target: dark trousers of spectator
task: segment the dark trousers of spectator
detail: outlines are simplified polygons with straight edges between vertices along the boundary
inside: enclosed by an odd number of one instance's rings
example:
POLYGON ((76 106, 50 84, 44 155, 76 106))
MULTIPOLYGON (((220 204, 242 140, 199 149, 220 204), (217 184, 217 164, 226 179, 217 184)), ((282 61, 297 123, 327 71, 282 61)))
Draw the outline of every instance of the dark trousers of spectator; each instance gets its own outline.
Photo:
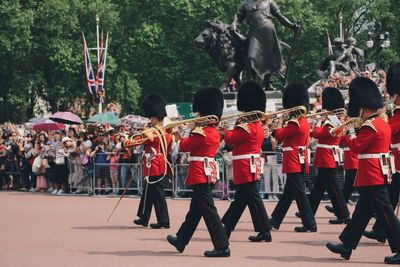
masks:
POLYGON ((20 180, 19 169, 17 168, 17 164, 20 162, 16 160, 7 160, 7 165, 6 169, 8 173, 12 176, 13 180, 13 184, 12 185, 14 190, 15 190, 19 189, 20 185, 20 180))
POLYGON ((259 194, 258 186, 258 182, 251 182, 243 184, 236 185, 236 191, 233 202, 231 202, 230 206, 223 217, 222 222, 227 230, 234 231, 235 228, 242 214, 247 206, 249 208, 253 224, 254 229, 256 232, 267 233, 271 228, 267 213, 265 207, 261 198, 259 194))
POLYGON ((140 200, 139 207, 137 214, 137 216, 143 220, 144 224, 148 224, 151 214, 153 204, 156 213, 157 221, 162 224, 170 224, 168 209, 164 191, 162 184, 163 180, 154 184, 150 183, 158 180, 163 176, 150 176, 149 179, 150 184, 146 181, 144 181, 143 193, 140 200))
POLYGON ((337 168, 319 168, 317 176, 314 183, 314 186, 311 191, 309 197, 312 211, 314 215, 315 215, 323 196, 325 191, 327 191, 335 211, 335 214, 338 219, 342 219, 347 218, 350 214, 344 198, 343 193, 339 188, 337 177, 337 168))
POLYGON ((282 222, 293 200, 296 200, 297 205, 301 215, 302 224, 307 227, 310 227, 316 225, 316 222, 309 201, 306 194, 303 179, 303 173, 288 173, 284 190, 282 196, 274 210, 271 216, 275 224, 275 225, 279 226, 282 222))
POLYGON ((223 249, 228 247, 229 243, 220 218, 215 207, 210 184, 198 184, 193 186, 193 192, 189 210, 183 223, 177 233, 177 237, 182 245, 187 245, 194 233, 202 217, 204 220, 206 225, 215 249, 223 249))
POLYGON ((351 196, 355 189, 354 187, 354 183, 357 172, 357 169, 353 169, 349 170, 346 170, 345 173, 345 180, 343 186, 343 195, 346 203, 348 202, 351 196))
MULTIPOLYGON (((393 210, 395 210, 397 206, 399 198, 400 186, 400 173, 396 173, 392 176, 392 180, 391 184, 387 185, 388 192, 389 198, 393 208, 393 210)), ((381 236, 385 236, 385 233, 383 225, 382 218, 377 218, 374 225, 373 226, 372 230, 381 236)))
POLYGON ((339 238, 346 247, 354 249, 356 248, 361 238, 363 233, 371 218, 373 213, 376 212, 378 220, 381 220, 384 232, 388 239, 391 250, 394 254, 400 252, 400 224, 398 219, 394 213, 392 204, 390 201, 386 184, 378 186, 358 187, 360 196, 351 219, 339 237, 339 238))

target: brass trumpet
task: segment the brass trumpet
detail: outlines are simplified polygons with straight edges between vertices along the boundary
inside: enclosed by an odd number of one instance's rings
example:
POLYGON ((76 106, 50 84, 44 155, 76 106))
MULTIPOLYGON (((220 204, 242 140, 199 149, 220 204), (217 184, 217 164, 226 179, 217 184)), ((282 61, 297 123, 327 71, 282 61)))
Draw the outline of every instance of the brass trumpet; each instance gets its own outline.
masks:
POLYGON ((332 136, 340 137, 344 135, 348 130, 358 128, 362 125, 363 121, 360 117, 355 117, 357 118, 352 118, 341 124, 335 127, 330 129, 329 131, 332 136))
POLYGON ((317 113, 313 113, 306 115, 306 117, 307 119, 316 117, 321 116, 326 117, 330 115, 342 116, 347 114, 346 109, 343 108, 339 108, 331 111, 322 111, 317 113))
POLYGON ((199 117, 191 119, 183 120, 170 123, 165 126, 160 126, 162 125, 152 127, 132 136, 124 142, 123 147, 131 147, 140 145, 147 141, 155 138, 159 138, 166 135, 167 131, 172 131, 172 129, 179 126, 186 125, 193 123, 196 125, 201 125, 216 124, 219 122, 219 118, 214 115, 209 115, 207 116, 199 117))

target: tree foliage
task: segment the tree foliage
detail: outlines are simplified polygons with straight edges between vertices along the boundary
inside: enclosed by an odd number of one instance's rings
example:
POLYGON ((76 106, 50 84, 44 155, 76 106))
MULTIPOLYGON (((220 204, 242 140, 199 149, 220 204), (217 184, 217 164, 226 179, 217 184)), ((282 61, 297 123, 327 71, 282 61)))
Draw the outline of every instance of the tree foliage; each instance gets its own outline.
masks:
MULTIPOLYGON (((242 0, 160 0, 156 1, 140 0, 81 1, 77 0, 2 0, 0 4, 0 114, 0 121, 8 120, 17 121, 24 120, 34 115, 34 106, 39 99, 44 99, 48 104, 51 111, 64 110, 69 108, 72 99, 83 96, 91 107, 96 105, 97 99, 89 94, 85 82, 81 32, 85 33, 89 46, 94 47, 96 43, 95 26, 95 15, 99 14, 102 28, 110 33, 106 75, 106 102, 115 100, 121 103, 124 113, 138 111, 138 103, 142 95, 151 92, 158 92, 164 95, 169 102, 180 101, 190 101, 193 93, 199 86, 207 84, 221 85, 224 80, 224 75, 218 71, 206 53, 199 51, 194 44, 194 39, 204 26, 205 20, 217 18, 230 24, 242 0)), ((364 48, 368 32, 390 32, 392 44, 390 49, 383 51, 382 55, 385 66, 400 59, 400 54, 397 48, 400 42, 399 14, 400 2, 396 0, 277 0, 283 14, 302 26, 299 39, 293 44, 293 32, 283 27, 274 19, 280 39, 296 47, 289 75, 289 81, 302 81, 309 85, 317 79, 315 71, 326 54, 326 30, 333 37, 339 36, 339 15, 342 11, 345 37, 353 36, 357 38, 359 46, 364 48)), ((374 62, 377 50, 367 51, 367 61, 374 62)), ((92 53, 92 64, 96 61, 95 53, 92 53)))

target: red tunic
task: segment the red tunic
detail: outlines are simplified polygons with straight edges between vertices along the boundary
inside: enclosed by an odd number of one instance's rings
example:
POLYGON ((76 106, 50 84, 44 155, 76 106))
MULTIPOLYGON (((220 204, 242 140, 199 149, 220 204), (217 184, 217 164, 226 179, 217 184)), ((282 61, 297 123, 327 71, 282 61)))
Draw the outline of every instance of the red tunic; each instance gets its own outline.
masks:
MULTIPOLYGON (((233 146, 233 150, 232 153, 233 157, 237 156, 256 155, 260 155, 261 147, 263 143, 264 137, 264 130, 260 122, 254 122, 247 124, 241 124, 237 126, 232 130, 226 132, 224 140, 227 145, 233 146)), ((234 184, 242 184, 251 182, 259 180, 259 174, 251 172, 250 163, 250 158, 244 158, 242 159, 233 159, 233 178, 234 184)))
MULTIPOLYGON (((352 152, 359 154, 359 157, 366 154, 374 154, 387 153, 389 152, 389 148, 391 136, 391 130, 388 123, 379 117, 374 117, 374 118, 367 120, 360 128, 356 138, 353 139, 349 136, 347 137, 348 145, 352 152)), ((381 185, 385 184, 385 179, 381 167, 379 158, 371 158, 363 159, 359 158, 359 166, 356 177, 354 187, 381 185)))
POLYGON ((352 152, 348 146, 348 142, 346 136, 347 135, 343 135, 341 139, 342 142, 343 140, 344 146, 344 169, 345 171, 352 170, 357 170, 358 168, 359 161, 358 159, 358 155, 352 152))
MULTIPOLYGON (((143 137, 139 136, 130 140, 124 141, 124 147, 129 147, 140 145, 144 145, 145 159, 144 157, 143 174, 145 176, 161 176, 167 173, 167 165, 166 156, 162 152, 161 146, 161 142, 159 137, 156 136, 160 134, 155 128, 148 136, 154 135, 154 137, 150 138, 143 142, 139 143, 138 144, 137 140, 143 137), (156 155, 151 160, 149 166, 147 165, 152 154, 156 155)), ((165 139, 166 150, 165 153, 169 152, 171 148, 171 142, 172 138, 171 134, 167 133, 161 128, 161 132, 164 133, 165 139)), ((164 137, 161 137, 162 140, 164 137)))
POLYGON ((339 137, 335 137, 330 134, 329 130, 331 126, 328 122, 322 127, 315 127, 312 133, 312 137, 318 140, 317 148, 315 153, 313 165, 314 167, 323 168, 337 168, 337 163, 333 155, 332 148, 333 146, 338 151, 339 147, 340 139, 339 137))
POLYGON ((398 105, 392 112, 392 117, 390 117, 388 122, 390 126, 392 132, 391 137, 391 150, 395 160, 395 169, 400 172, 400 108, 398 105))
MULTIPOLYGON (((220 134, 215 126, 208 126, 204 127, 197 127, 193 130, 188 138, 182 138, 180 141, 180 152, 190 152, 190 157, 203 157, 214 158, 217 152, 220 142, 220 134)), ((185 183, 188 185, 194 185, 199 184, 208 183, 208 178, 205 173, 204 166, 204 162, 198 161, 189 161, 189 165, 186 179, 185 183)))
POLYGON ((300 164, 299 151, 299 147, 304 147, 305 165, 305 170, 308 174, 308 161, 307 152, 308 140, 310 133, 309 123, 306 118, 302 117, 297 120, 293 120, 289 121, 287 125, 283 128, 275 130, 274 134, 277 141, 283 143, 283 160, 282 173, 298 173, 302 172, 302 165, 300 164))

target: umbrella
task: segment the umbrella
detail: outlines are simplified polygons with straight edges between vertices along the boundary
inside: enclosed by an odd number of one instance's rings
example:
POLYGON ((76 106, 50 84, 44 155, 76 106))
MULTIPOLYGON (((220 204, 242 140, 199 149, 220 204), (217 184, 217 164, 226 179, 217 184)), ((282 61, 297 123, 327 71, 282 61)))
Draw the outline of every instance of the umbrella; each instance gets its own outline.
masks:
POLYGON ((48 119, 51 119, 53 121, 66 124, 83 124, 82 120, 76 115, 70 112, 56 112, 48 119))
POLYGON ((64 124, 55 122, 49 119, 44 119, 46 120, 33 124, 33 127, 32 125, 33 130, 42 131, 59 130, 64 129, 64 124))
POLYGON ((37 123, 42 122, 46 119, 42 117, 35 117, 33 118, 32 118, 28 121, 32 123, 37 123))
POLYGON ((120 120, 114 113, 106 112, 107 113, 103 113, 97 114, 93 116, 88 119, 88 122, 97 123, 104 123, 116 125, 118 125, 122 122, 120 120))
POLYGON ((127 115, 122 118, 121 119, 121 123, 131 125, 132 127, 139 128, 143 128, 147 125, 149 124, 150 120, 147 118, 137 115, 129 114, 131 115, 127 115))

